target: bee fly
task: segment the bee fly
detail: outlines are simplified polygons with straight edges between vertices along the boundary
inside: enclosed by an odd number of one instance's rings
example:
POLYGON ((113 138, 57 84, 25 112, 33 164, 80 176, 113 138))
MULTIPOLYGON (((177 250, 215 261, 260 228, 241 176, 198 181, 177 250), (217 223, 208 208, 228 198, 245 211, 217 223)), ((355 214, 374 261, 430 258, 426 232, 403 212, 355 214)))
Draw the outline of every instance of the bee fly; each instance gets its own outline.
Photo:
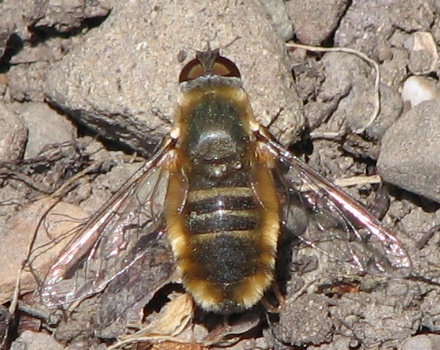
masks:
POLYGON ((289 222, 284 216, 292 202, 290 198, 300 198, 305 209, 318 220, 330 215, 338 224, 339 230, 330 231, 325 224, 316 224, 319 235, 308 230, 303 239, 317 246, 320 237, 333 244, 341 254, 335 257, 362 272, 399 276, 407 275, 411 268, 410 258, 395 236, 385 230, 377 220, 350 197, 280 145, 254 117, 238 68, 232 61, 220 55, 219 50, 200 52, 182 70, 180 76, 180 93, 175 114, 175 127, 164 140, 161 147, 99 211, 88 220, 50 269, 41 290, 43 302, 49 306, 68 304, 103 290, 113 279, 125 273, 149 252, 149 248, 157 237, 166 236, 173 253, 177 271, 180 275, 184 287, 202 309, 222 314, 241 312, 257 304, 273 281, 279 235, 282 227, 289 222), (69 277, 75 282, 65 288, 64 283, 69 277), (81 259, 87 262, 82 270, 78 268, 81 259), (276 169, 281 165, 288 170, 283 173, 276 169))

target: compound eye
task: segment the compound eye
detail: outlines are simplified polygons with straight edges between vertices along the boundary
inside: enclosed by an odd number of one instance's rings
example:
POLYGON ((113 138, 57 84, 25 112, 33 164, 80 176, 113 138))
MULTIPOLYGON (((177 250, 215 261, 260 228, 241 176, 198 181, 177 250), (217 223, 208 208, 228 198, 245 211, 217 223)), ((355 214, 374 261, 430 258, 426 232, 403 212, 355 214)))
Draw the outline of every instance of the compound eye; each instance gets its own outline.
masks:
POLYGON ((214 65, 212 68, 212 74, 220 76, 231 77, 236 77, 241 78, 241 75, 235 63, 225 57, 219 56, 215 61, 214 65))
POLYGON ((189 63, 185 65, 180 74, 179 79, 179 83, 180 83, 193 80, 199 77, 204 75, 205 70, 203 66, 198 59, 194 59, 189 62, 189 63))
POLYGON ((205 53, 200 53, 197 58, 192 60, 183 68, 179 77, 179 83, 193 80, 203 76, 212 75, 222 76, 227 77, 236 77, 241 78, 241 75, 236 65, 230 60, 224 57, 217 55, 214 60, 210 59, 209 60, 210 56, 204 56, 205 53))

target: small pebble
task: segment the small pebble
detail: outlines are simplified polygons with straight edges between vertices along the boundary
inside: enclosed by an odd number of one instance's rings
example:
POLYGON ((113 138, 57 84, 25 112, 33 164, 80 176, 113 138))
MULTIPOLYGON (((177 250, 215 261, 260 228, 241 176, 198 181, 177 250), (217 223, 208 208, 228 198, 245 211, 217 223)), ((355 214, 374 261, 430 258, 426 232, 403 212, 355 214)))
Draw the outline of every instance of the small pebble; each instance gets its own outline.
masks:
POLYGON ((438 67, 438 62, 439 54, 438 56, 437 46, 431 33, 427 32, 420 32, 420 31, 412 34, 405 44, 409 51, 410 56, 408 68, 414 74, 428 74, 436 71, 438 67))
POLYGON ((424 101, 435 99, 440 97, 440 90, 438 85, 432 80, 423 76, 410 76, 404 83, 401 95, 404 103, 409 105, 409 107, 413 107, 424 101))

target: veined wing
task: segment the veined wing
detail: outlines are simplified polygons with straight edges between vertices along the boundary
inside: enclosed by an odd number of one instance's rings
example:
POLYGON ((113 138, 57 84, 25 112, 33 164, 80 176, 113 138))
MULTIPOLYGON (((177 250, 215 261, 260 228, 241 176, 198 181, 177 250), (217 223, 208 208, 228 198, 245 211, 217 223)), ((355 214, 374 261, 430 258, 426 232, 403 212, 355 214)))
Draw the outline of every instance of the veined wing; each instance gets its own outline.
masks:
POLYGON ((43 303, 50 307, 69 304, 101 291, 113 279, 127 270, 134 264, 143 257, 149 245, 161 234, 162 214, 168 181, 168 172, 165 165, 174 156, 172 141, 168 140, 156 154, 138 170, 112 198, 79 229, 74 238, 63 251, 50 269, 41 288, 41 296, 43 303))
POLYGON ((98 328, 102 329, 117 322, 124 325, 135 322, 139 320, 139 313, 153 297, 157 291, 170 281, 170 278, 175 270, 175 264, 171 248, 165 235, 161 235, 151 245, 151 240, 145 250, 145 254, 139 259, 128 269, 113 279, 100 294, 99 303, 96 320, 98 328))
POLYGON ((406 251, 395 235, 384 228, 378 219, 371 214, 355 200, 328 180, 323 177, 302 161, 265 134, 264 130, 256 134, 264 148, 288 170, 284 176, 286 195, 300 197, 308 212, 312 212, 311 218, 315 227, 309 227, 301 238, 309 244, 348 264, 359 272, 366 272, 374 274, 392 276, 406 276, 410 274, 412 267, 411 259, 406 251))

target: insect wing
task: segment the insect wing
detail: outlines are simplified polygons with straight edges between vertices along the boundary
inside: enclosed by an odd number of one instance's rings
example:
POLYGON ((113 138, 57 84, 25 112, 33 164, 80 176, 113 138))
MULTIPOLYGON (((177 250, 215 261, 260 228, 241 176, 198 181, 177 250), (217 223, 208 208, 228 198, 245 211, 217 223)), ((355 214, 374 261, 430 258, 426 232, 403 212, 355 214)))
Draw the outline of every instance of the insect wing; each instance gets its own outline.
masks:
POLYGON ((395 235, 385 229, 380 221, 347 194, 315 171, 305 163, 285 149, 275 141, 263 135, 258 136, 264 139, 264 143, 287 171, 283 182, 287 196, 300 197, 304 206, 311 215, 312 224, 300 238, 310 245, 347 264, 358 272, 366 272, 378 275, 395 276, 393 277, 406 276, 411 272, 412 266, 411 259, 395 235))
POLYGON ((109 283, 100 296, 96 321, 101 329, 118 321, 124 324, 136 322, 139 316, 139 312, 151 299, 158 290, 170 281, 170 278, 175 269, 173 256, 166 235, 160 235, 153 244, 149 244, 144 255, 131 266, 130 269, 119 275, 109 283))
POLYGON ((168 143, 137 171, 128 181, 108 202, 79 229, 71 243, 67 246, 50 269, 41 289, 41 296, 43 303, 50 307, 69 304, 101 291, 114 278, 123 273, 145 255, 149 245, 153 244, 160 232, 161 218, 168 179, 168 171, 160 166, 170 155, 173 146, 168 143))

